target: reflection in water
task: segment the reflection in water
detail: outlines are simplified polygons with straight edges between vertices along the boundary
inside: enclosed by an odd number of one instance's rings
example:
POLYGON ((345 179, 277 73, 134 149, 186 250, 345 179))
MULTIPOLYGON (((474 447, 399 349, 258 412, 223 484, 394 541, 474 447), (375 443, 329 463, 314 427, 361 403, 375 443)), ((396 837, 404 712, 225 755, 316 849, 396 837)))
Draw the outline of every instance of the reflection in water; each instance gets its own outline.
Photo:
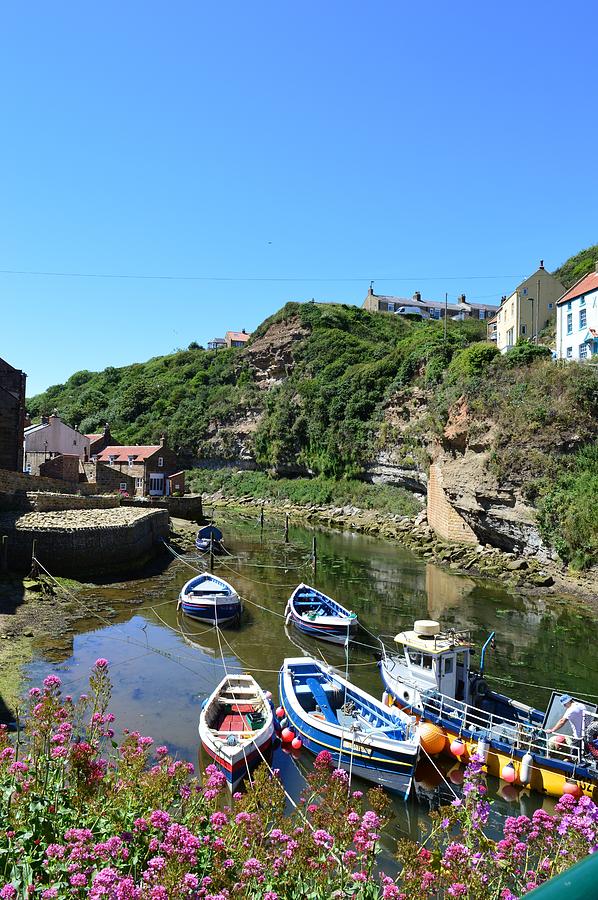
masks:
MULTIPOLYGON (((84 600, 93 610, 95 598, 109 599, 114 609, 112 624, 103 627, 93 618, 81 622, 70 653, 57 659, 47 648, 26 670, 30 680, 38 684, 51 666, 62 677, 67 693, 83 692, 89 670, 99 655, 110 659, 113 682, 113 710, 120 722, 169 745, 180 757, 196 763, 199 743, 197 729, 200 704, 227 671, 251 671, 262 686, 277 695, 277 673, 284 657, 308 653, 324 659, 345 671, 345 648, 313 641, 284 626, 284 609, 290 592, 301 581, 313 584, 355 611, 370 632, 392 636, 418 618, 438 618, 445 627, 470 630, 478 647, 495 630, 497 649, 487 657, 487 680, 521 700, 544 706, 550 692, 534 685, 554 686, 572 693, 598 693, 598 674, 595 668, 596 623, 592 615, 563 601, 511 596, 500 583, 460 576, 421 561, 400 546, 362 535, 317 531, 318 563, 315 580, 309 560, 313 531, 301 527, 291 528, 289 545, 273 529, 262 536, 255 522, 227 516, 225 529, 227 544, 234 556, 217 558, 214 571, 233 584, 246 603, 241 628, 220 631, 176 615, 176 598, 191 569, 176 560, 164 573, 153 578, 88 589, 84 600), (496 678, 522 682, 509 688, 496 678), (132 610, 131 600, 142 601, 132 610)), ((376 696, 381 695, 381 685, 371 647, 352 645, 349 658, 350 679, 376 696)), ((280 768, 288 790, 298 796, 311 756, 302 753, 298 760, 278 749, 273 764, 280 768)), ((493 821, 541 803, 541 799, 521 791, 514 795, 503 792, 493 809, 493 821)), ((417 836, 418 823, 426 822, 426 806, 396 804, 393 828, 417 836)), ((446 780, 456 790, 463 772, 449 763, 446 780)), ((451 792, 443 780, 441 790, 451 792)), ((373 643, 367 634, 362 643, 373 643)))

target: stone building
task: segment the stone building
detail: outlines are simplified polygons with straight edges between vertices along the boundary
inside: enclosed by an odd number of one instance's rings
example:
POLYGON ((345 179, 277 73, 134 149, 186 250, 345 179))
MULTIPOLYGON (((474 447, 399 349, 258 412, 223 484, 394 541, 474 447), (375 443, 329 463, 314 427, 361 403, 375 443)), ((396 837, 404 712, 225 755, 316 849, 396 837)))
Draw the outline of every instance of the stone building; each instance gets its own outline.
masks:
POLYGON ((126 446, 113 445, 105 447, 97 457, 97 461, 135 480, 135 496, 167 496, 174 492, 184 493, 184 475, 181 471, 181 464, 176 454, 165 445, 162 437, 160 445, 138 446, 140 445, 126 446))
POLYGON ((119 446, 120 442, 111 435, 109 423, 106 423, 103 432, 99 434, 87 434, 86 436, 89 440, 90 444, 89 449, 89 458, 93 459, 99 455, 107 446, 119 446))
POLYGON ((0 468, 15 471, 23 471, 23 439, 25 419, 25 395, 26 375, 23 371, 15 369, 4 360, 0 358, 0 468))
POLYGON ((82 461, 88 461, 90 443, 89 438, 81 433, 76 429, 63 422, 57 413, 47 416, 42 416, 41 423, 27 427, 24 431, 24 469, 30 473, 38 476, 41 465, 49 459, 59 455, 76 456, 82 461))
POLYGON ((446 312, 447 318, 458 319, 468 318, 485 319, 492 317, 496 313, 497 305, 484 304, 467 301, 465 294, 461 294, 456 303, 431 300, 423 298, 420 292, 416 291, 411 298, 386 295, 376 295, 371 285, 362 306, 369 311, 399 313, 405 312, 413 314, 420 313, 423 318, 435 320, 444 319, 446 312))
POLYGON ((240 332, 227 331, 224 338, 227 348, 236 347, 244 347, 251 335, 244 330, 240 332))

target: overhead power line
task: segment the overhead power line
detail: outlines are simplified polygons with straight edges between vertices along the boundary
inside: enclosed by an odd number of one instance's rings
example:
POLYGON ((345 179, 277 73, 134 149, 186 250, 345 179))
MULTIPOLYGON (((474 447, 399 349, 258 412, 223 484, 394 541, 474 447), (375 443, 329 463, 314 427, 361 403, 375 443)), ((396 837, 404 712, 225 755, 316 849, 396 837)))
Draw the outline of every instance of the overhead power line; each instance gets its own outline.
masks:
POLYGON ((181 281, 230 282, 349 282, 384 281, 435 281, 496 280, 523 277, 521 273, 490 275, 430 275, 408 276, 397 274, 374 274, 330 277, 332 276, 256 275, 223 276, 219 275, 172 275, 150 274, 105 273, 20 270, 0 269, 0 274, 15 276, 111 279, 181 281))

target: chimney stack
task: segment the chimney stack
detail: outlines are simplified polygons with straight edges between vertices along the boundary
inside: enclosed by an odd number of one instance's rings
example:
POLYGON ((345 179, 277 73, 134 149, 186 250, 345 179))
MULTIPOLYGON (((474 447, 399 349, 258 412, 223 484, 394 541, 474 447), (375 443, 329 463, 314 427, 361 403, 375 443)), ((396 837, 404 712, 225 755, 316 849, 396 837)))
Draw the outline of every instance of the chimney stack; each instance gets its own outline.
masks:
POLYGON ((465 294, 461 294, 458 298, 458 302, 464 304, 466 301, 466 296, 465 294))
POLYGON ((544 270, 544 263, 543 259, 541 259, 539 268, 543 270, 544 270))
POLYGON ((418 302, 422 301, 421 300, 421 292, 417 291, 416 291, 413 296, 413 299, 418 302))
POLYGON ((598 273, 598 259, 595 264, 595 272, 598 273))

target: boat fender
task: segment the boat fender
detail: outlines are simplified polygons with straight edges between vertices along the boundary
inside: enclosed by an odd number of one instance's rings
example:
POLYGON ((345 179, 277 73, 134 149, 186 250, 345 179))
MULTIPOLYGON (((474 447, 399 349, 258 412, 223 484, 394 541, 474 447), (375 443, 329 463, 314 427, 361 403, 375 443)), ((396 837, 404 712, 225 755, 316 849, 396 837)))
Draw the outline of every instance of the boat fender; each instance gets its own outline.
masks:
POLYGON ((520 781, 524 784, 528 784, 531 779, 531 774, 533 763, 533 755, 528 751, 524 755, 521 761, 519 776, 520 781))
POLYGON ((233 746, 237 744, 237 738, 233 735, 232 734, 228 736, 226 740, 226 744, 229 746, 233 746))
POLYGON ((485 763, 487 760, 489 748, 489 743, 487 734, 484 733, 479 736, 477 743, 476 750, 476 755, 485 763))
POLYGON ((517 775, 513 762, 509 761, 502 769, 500 775, 501 779, 508 783, 508 784, 512 784, 516 781, 517 775))
POLYGON ((391 699, 389 693, 386 691, 384 691, 382 697, 382 704, 387 707, 391 706, 391 699))

